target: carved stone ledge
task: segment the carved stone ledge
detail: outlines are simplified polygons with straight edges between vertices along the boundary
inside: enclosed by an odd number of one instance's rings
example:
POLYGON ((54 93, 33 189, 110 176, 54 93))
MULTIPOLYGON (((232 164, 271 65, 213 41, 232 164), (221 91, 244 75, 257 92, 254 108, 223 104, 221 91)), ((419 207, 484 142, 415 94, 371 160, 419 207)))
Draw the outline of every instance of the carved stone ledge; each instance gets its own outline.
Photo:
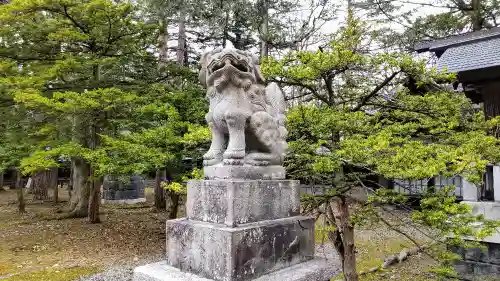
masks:
POLYGON ((241 165, 227 165, 219 164, 217 165, 204 167, 204 178, 208 180, 223 180, 227 179, 250 180, 274 180, 285 179, 286 174, 285 169, 281 166, 276 165, 270 166, 263 166, 241 165))

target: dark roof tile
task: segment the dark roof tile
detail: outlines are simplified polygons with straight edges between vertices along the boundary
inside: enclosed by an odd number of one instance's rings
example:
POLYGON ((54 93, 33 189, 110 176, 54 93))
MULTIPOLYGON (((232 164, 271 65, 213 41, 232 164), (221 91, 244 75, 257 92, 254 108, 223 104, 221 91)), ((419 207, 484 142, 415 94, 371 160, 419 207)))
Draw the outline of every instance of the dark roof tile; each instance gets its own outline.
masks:
POLYGON ((449 48, 445 51, 438 61, 437 67, 440 71, 447 67, 448 72, 456 72, 487 68, 489 67, 500 66, 500 38, 494 38, 494 39, 479 41, 471 43, 465 45, 461 45, 449 48))
POLYGON ((471 32, 461 34, 448 37, 441 39, 430 41, 424 41, 418 44, 413 49, 418 52, 433 51, 433 52, 446 49, 452 47, 460 45, 469 44, 473 42, 487 40, 500 37, 500 27, 494 27, 494 28, 471 32))

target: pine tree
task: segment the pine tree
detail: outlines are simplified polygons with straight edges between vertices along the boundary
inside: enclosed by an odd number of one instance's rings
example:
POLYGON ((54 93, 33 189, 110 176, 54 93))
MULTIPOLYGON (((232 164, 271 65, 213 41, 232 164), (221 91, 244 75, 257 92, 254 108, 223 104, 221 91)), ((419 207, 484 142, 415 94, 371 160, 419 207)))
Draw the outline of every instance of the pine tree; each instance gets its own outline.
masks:
MULTIPOLYGON (((156 29, 139 21, 134 7, 127 3, 116 4, 106 0, 84 1, 41 1, 19 0, 0 7, 0 55, 4 64, 18 66, 17 76, 8 77, 7 90, 16 102, 36 117, 38 123, 34 132, 37 137, 38 151, 31 154, 31 158, 25 159, 23 164, 25 173, 34 173, 57 165, 55 155, 63 155, 71 158, 73 173, 73 194, 69 210, 71 216, 84 217, 89 213, 89 200, 92 189, 92 203, 100 201, 98 192, 100 187, 99 166, 96 162, 92 163, 92 153, 102 145, 102 135, 116 135, 120 130, 120 120, 126 120, 131 108, 139 98, 135 91, 153 83, 158 79, 153 54, 146 52, 156 29), (43 150, 48 144, 53 148, 49 151, 43 150)), ((98 212, 98 206, 94 205, 90 209, 94 214, 98 212)), ((90 222, 97 222, 99 217, 94 215, 90 222)))
MULTIPOLYGON (((401 52, 381 53, 369 52, 366 46, 373 36, 365 24, 351 15, 348 19, 348 25, 332 36, 331 44, 316 51, 302 51, 290 52, 281 59, 267 58, 262 66, 262 70, 268 79, 285 85, 300 87, 302 102, 288 111, 288 125, 290 153, 285 163, 290 177, 312 185, 326 185, 331 187, 330 191, 320 196, 306 196, 303 201, 305 213, 321 209, 330 225, 328 236, 341 258, 345 281, 357 281, 354 233, 356 224, 372 218, 376 221, 385 221, 378 207, 388 203, 404 204, 405 197, 390 190, 379 188, 358 210, 349 208, 349 190, 360 186, 367 189, 374 184, 370 177, 410 180, 429 179, 439 175, 447 177, 459 174, 479 184, 487 162, 497 162, 500 149, 500 140, 486 134, 488 127, 497 128, 498 119, 486 121, 482 113, 474 113, 470 102, 463 94, 451 92, 437 82, 448 83, 454 80, 454 75, 428 70, 424 61, 416 61, 409 55, 401 52), (411 76, 423 90, 430 85, 436 90, 417 94, 403 85, 411 76)), ((435 240, 457 245, 465 245, 464 236, 482 237, 491 235, 499 223, 486 221, 483 217, 470 215, 471 208, 464 204, 456 203, 456 197, 448 195, 454 186, 425 195, 421 202, 421 209, 411 214, 414 222, 433 229, 435 240), (474 222, 485 222, 485 228, 480 230, 474 226, 474 222), (455 237, 450 241, 443 239, 451 234, 455 237)), ((453 275, 449 254, 433 256, 443 262, 443 267, 436 272, 447 278, 453 275)), ((436 252, 443 253, 441 248, 435 248, 436 252)))

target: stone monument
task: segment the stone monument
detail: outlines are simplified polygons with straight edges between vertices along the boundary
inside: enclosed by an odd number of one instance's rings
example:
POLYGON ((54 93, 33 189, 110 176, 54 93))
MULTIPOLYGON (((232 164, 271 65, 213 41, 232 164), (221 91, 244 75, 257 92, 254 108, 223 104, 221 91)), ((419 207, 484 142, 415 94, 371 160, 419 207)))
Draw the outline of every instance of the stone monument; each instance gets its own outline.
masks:
POLYGON ((120 182, 117 178, 113 176, 108 175, 104 177, 102 189, 102 195, 101 204, 134 204, 139 203, 146 202, 145 191, 145 187, 144 178, 138 175, 134 175, 130 177, 130 182, 126 183, 120 182))
POLYGON ((167 221, 166 261, 137 267, 134 272, 134 281, 179 281, 183 280, 204 281, 272 281, 327 281, 338 273, 335 267, 323 259, 315 257, 314 218, 300 216, 299 182, 286 179, 282 163, 287 148, 285 122, 285 101, 277 84, 266 85, 259 69, 258 58, 245 51, 219 48, 203 55, 201 61, 200 82, 206 87, 210 108, 206 118, 212 133, 211 147, 204 156, 204 172, 205 180, 188 182, 187 190, 186 218, 167 221))

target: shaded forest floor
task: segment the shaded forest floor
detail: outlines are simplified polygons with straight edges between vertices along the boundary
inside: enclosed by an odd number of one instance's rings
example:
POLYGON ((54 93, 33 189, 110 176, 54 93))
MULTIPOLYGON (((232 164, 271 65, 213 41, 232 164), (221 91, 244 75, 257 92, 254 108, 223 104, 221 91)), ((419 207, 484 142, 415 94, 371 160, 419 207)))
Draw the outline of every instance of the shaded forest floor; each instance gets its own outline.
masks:
MULTIPOLYGON (((90 275, 110 267, 123 266, 129 267, 163 259, 165 251, 165 213, 155 213, 152 208, 152 196, 149 192, 146 204, 126 206, 102 205, 101 224, 88 224, 85 219, 53 219, 58 215, 56 210, 64 207, 69 195, 61 188, 60 197, 64 203, 58 203, 34 201, 28 194, 27 199, 26 214, 20 215, 17 212, 16 192, 14 190, 0 191, 0 280, 5 281, 37 280, 58 281, 78 280, 80 276, 90 275)), ((399 252, 403 249, 414 247, 412 243, 397 233, 379 225, 361 228, 356 235, 359 270, 364 270, 381 265, 386 257, 399 252)), ((381 280, 433 280, 427 272, 433 264, 424 254, 417 254, 401 264, 394 266, 382 273, 366 275, 361 278, 362 281, 381 280)), ((332 245, 324 244, 325 251, 333 251, 332 245)), ((317 243, 321 244, 321 233, 317 237, 317 243)), ((419 238, 418 233, 413 233, 413 238, 419 238)), ((321 249, 317 254, 321 256, 321 249)))
MULTIPOLYGON (((102 206, 101 224, 88 224, 85 219, 70 219, 58 220, 53 218, 57 216, 56 210, 65 207, 65 203, 42 202, 32 200, 31 195, 27 196, 26 214, 19 215, 17 211, 16 190, 8 190, 0 192, 0 280, 5 281, 30 280, 69 280, 78 279, 80 275, 86 275, 101 271, 104 267, 144 263, 144 260, 160 260, 165 254, 165 213, 155 213, 148 203, 141 205, 120 206, 106 205, 102 206)), ((64 189, 60 189, 60 197, 64 202, 69 198, 64 189)))

